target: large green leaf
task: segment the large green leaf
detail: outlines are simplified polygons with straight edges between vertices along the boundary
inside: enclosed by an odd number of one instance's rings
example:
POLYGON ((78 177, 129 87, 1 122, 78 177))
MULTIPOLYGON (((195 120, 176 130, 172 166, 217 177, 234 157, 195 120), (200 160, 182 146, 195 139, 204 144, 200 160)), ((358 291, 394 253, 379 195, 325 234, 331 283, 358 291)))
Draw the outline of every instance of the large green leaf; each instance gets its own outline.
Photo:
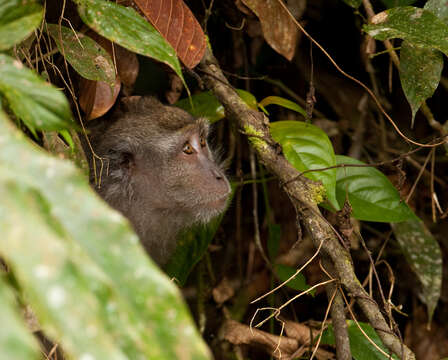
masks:
POLYGON ((399 222, 417 218, 405 202, 401 200, 399 193, 385 175, 375 168, 363 166, 365 163, 355 159, 345 156, 337 155, 336 160, 338 165, 344 164, 361 165, 361 167, 341 167, 337 169, 336 195, 340 205, 343 206, 347 195, 353 211, 352 213, 353 217, 360 220, 382 222, 399 222))
POLYGON ((111 57, 99 44, 89 37, 82 33, 76 32, 66 27, 53 24, 47 24, 46 28, 51 37, 54 39, 60 52, 64 54, 66 59, 75 70, 83 77, 90 80, 107 82, 112 88, 115 83, 115 67, 111 57))
POLYGON ((38 27, 42 20, 43 16, 43 8, 37 1, 29 0, 0 0, 0 51, 5 50, 13 46, 23 40, 30 35, 32 31, 38 27))
POLYGON ((423 8, 430 11, 433 13, 446 24, 448 24, 448 7, 446 3, 446 0, 428 0, 423 8))
POLYGON ((143 18, 132 8, 119 5, 109 1, 99 0, 74 0, 78 5, 78 11, 83 21, 89 26, 101 35, 133 52, 144 55, 166 64, 173 69, 180 78, 184 81, 179 61, 174 50, 171 46, 150 23, 143 18))
MULTIPOLYGON (((389 352, 373 328, 368 323, 358 322, 363 331, 363 333, 354 321, 348 319, 347 324, 351 354, 355 360, 385 360, 389 359, 389 352), (367 339, 366 335, 380 348, 385 352, 381 352, 367 339), (387 357, 384 353, 388 354, 387 357)), ((321 341, 322 344, 326 344, 335 345, 335 339, 332 325, 330 324, 323 334, 321 341)), ((398 360, 398 358, 395 354, 391 354, 390 359, 398 360)))
POLYGON ((392 38, 399 38, 407 40, 413 44, 420 45, 425 47, 437 49, 448 55, 448 26, 431 11, 413 7, 398 7, 379 13, 372 18, 372 24, 365 25, 363 29, 371 36, 379 40, 386 40, 392 38))
POLYGON ((407 261, 417 276, 422 285, 422 292, 419 294, 422 300, 427 306, 430 322, 432 317, 441 293, 443 264, 442 261, 442 256, 439 244, 421 220, 410 220, 400 223, 392 224, 393 231, 398 242, 407 261))
POLYGON ((208 350, 195 330, 190 316, 176 288, 157 268, 148 258, 126 220, 116 212, 112 210, 93 192, 84 176, 70 163, 50 156, 29 141, 0 112, 0 199, 0 226, 2 233, 0 240, 1 255, 10 265, 45 331, 60 343, 72 358, 131 359, 205 359, 209 358, 208 350))
MULTIPOLYGON (((271 133, 274 139, 280 144, 287 159, 297 170, 302 172, 307 170, 325 168, 336 165, 336 161, 334 151, 331 143, 328 137, 320 128, 308 123, 296 121, 278 121, 271 124, 271 133)), ((321 181, 325 188, 327 197, 333 207, 339 210, 339 205, 336 198, 335 188, 336 182, 336 168, 306 173, 305 176, 316 181, 321 181)))
POLYGON ((0 54, 0 94, 6 98, 10 107, 17 117, 21 119, 33 132, 34 129, 49 130, 60 130, 75 126, 72 121, 70 107, 63 93, 45 81, 31 70, 26 68, 22 63, 4 54, 0 54))
POLYGON ((412 118, 411 125, 413 126, 416 113, 425 100, 431 97, 435 91, 439 83, 443 67, 443 56, 440 51, 417 45, 406 40, 402 42, 400 53, 400 78, 403 90, 412 110, 412 118))
POLYGON ((285 98, 277 96, 269 96, 260 101, 259 105, 260 107, 264 107, 273 104, 281 106, 299 113, 303 115, 306 119, 308 116, 306 112, 301 106, 294 102, 285 98))
POLYGON ((0 276, 0 316, 3 326, 0 326, 0 351, 2 359, 15 360, 25 360, 42 359, 39 355, 39 348, 36 341, 27 330, 23 322, 23 318, 20 317, 13 294, 0 276))
POLYGON ((205 226, 199 226, 181 235, 178 239, 176 249, 174 253, 167 264, 164 269, 167 274, 170 278, 175 278, 178 283, 182 286, 184 285, 191 271, 204 255, 213 239, 222 219, 222 215, 209 223, 205 226))
MULTIPOLYGON (((182 99, 175 103, 174 105, 187 111, 195 117, 205 117, 212 123, 217 121, 225 117, 225 113, 224 108, 211 91, 205 91, 194 95, 189 98, 182 99)), ((253 109, 257 109, 257 102, 255 97, 250 93, 244 90, 236 89, 237 93, 246 104, 253 109)))

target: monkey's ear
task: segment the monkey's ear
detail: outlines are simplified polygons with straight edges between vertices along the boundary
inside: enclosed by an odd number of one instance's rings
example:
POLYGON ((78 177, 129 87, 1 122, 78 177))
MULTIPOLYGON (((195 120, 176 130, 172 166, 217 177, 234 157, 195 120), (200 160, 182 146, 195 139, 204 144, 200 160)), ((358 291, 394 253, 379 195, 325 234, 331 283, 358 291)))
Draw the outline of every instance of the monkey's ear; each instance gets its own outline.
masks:
POLYGON ((134 170, 135 164, 135 159, 133 154, 129 152, 122 152, 120 155, 120 164, 119 164, 122 169, 128 172, 132 171, 133 168, 134 170))

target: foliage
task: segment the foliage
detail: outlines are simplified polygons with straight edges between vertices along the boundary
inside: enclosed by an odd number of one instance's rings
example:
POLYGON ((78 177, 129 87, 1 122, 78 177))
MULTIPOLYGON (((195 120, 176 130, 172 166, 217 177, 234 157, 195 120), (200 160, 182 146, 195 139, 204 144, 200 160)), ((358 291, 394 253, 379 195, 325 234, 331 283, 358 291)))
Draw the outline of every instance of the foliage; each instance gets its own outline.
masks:
MULTIPOLYGON (((369 324, 361 322, 357 324, 353 320, 348 320, 347 324, 350 343, 350 347, 352 355, 355 360, 381 360, 389 358, 388 351, 381 341, 373 328, 369 324), (372 340, 379 349, 374 346, 371 342, 372 340)), ((329 325, 328 329, 325 331, 321 340, 323 344, 330 344, 334 346, 335 342, 333 326, 329 325)), ((399 359, 393 353, 390 358, 395 360, 399 359)))
MULTIPOLYGON (((126 220, 103 203, 91 190, 84 175, 66 160, 57 159, 41 148, 50 134, 77 152, 70 131, 81 129, 72 117, 69 102, 60 89, 43 79, 55 77, 37 64, 55 53, 81 78, 106 83, 112 89, 120 79, 116 72, 116 59, 79 25, 47 23, 43 8, 37 1, 0 0, 0 214, 0 255, 9 267, 9 276, 0 277, 0 318, 8 323, 8 332, 0 331, 0 352, 9 359, 33 359, 39 356, 36 341, 27 330, 19 310, 30 304, 43 330, 69 357, 109 359, 209 359, 209 351, 201 340, 177 288, 188 283, 190 274, 207 251, 224 219, 220 218, 207 226, 188 231, 180 238, 176 252, 164 270, 174 283, 170 282, 147 257, 126 220), (32 59, 19 51, 47 41, 45 48, 32 59)), ((269 119, 272 138, 279 144, 278 150, 306 178, 321 184, 327 198, 319 204, 339 216, 347 201, 353 218, 362 221, 390 223, 402 254, 420 282, 419 297, 426 306, 431 321, 441 294, 443 254, 437 240, 421 219, 427 219, 423 206, 409 206, 389 179, 377 167, 368 165, 384 155, 366 146, 364 150, 368 163, 334 152, 345 153, 345 149, 316 123, 296 121, 305 118, 309 122, 309 104, 313 101, 312 81, 306 101, 297 101, 297 96, 282 97, 273 86, 263 92, 254 86, 251 91, 242 89, 243 82, 234 81, 236 92, 252 110, 262 110, 269 119), (294 121, 285 120, 284 114, 297 116, 294 121)), ((365 34, 378 40, 401 39, 399 50, 401 87, 411 109, 411 127, 418 120, 418 112, 435 93, 443 77, 443 55, 448 56, 448 12, 445 0, 428 0, 423 8, 413 7, 415 0, 384 0, 379 13, 363 26, 365 34)), ((102 36, 134 53, 148 57, 169 67, 187 87, 179 60, 191 68, 200 60, 195 45, 205 45, 205 37, 188 26, 190 20, 200 30, 198 22, 182 1, 175 2, 185 10, 187 21, 178 26, 179 13, 161 20, 145 8, 146 19, 132 8, 103 0, 75 0, 77 13, 85 24, 102 36)), ((259 21, 266 41, 275 52, 292 61, 300 38, 296 26, 278 1, 243 0, 249 21, 259 21)), ((265 238, 271 279, 283 282, 296 272, 296 267, 279 262, 286 231, 279 222, 270 204, 271 191, 263 168, 260 164, 261 180, 241 178, 233 184, 237 207, 241 205, 242 184, 262 182, 266 217, 257 223, 264 233, 256 246, 262 254, 265 238)), ((386 356, 367 339, 366 334, 383 352, 388 352, 370 324, 347 321, 352 354, 355 359, 382 359, 386 356)), ((210 91, 200 91, 174 104, 213 123, 225 118, 224 108, 210 91)), ((309 277, 301 273, 286 285, 290 291, 301 292, 310 288, 309 277)), ((245 292, 235 300, 231 313, 246 313, 249 300, 245 292)), ((363 1, 343 0, 340 4, 347 10, 359 14, 363 1)), ((323 335, 322 344, 334 344, 334 333, 331 325, 323 335)), ((275 57, 271 54, 244 70, 256 71, 263 61, 268 62, 275 57)), ((197 306, 201 331, 204 305, 197 306)), ((247 273, 252 271, 254 252, 252 247, 247 273)), ((437 127, 442 136, 446 135, 446 125, 437 127)), ((255 201, 251 213, 256 214, 260 207, 255 201)), ((208 268, 210 278, 216 281, 213 269, 208 268)), ((270 297, 270 309, 279 298, 270 297)), ((260 143, 271 139, 253 137, 260 143)), ((239 143, 240 158, 246 156, 239 143)), ((240 265, 247 259, 240 252, 240 265)), ((74 89, 64 81, 68 93, 74 89)), ((240 235, 238 250, 244 249, 240 235)), ((289 218, 298 225, 293 213, 289 218)), ((241 172, 245 165, 235 166, 241 172)))

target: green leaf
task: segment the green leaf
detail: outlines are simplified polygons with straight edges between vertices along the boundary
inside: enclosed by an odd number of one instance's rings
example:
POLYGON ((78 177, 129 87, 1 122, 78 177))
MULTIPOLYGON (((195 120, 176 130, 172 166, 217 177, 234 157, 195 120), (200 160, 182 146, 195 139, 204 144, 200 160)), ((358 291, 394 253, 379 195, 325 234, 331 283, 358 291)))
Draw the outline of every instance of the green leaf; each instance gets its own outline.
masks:
MULTIPOLYGON (((301 172, 312 169, 317 169, 330 167, 336 165, 336 161, 334 151, 331 143, 328 137, 320 128, 308 123, 296 121, 278 121, 271 124, 271 133, 273 137, 282 147, 286 158, 297 170, 301 172)), ((306 173, 305 176, 314 181, 321 181, 326 191, 327 198, 334 207, 339 211, 339 205, 336 199, 335 187, 336 183, 336 169, 329 169, 327 170, 317 171, 306 173)))
POLYGON ((36 129, 45 130, 60 130, 76 126, 72 121, 70 107, 65 97, 62 92, 43 80, 31 70, 27 68, 20 62, 6 55, 0 54, 0 94, 6 98, 12 111, 33 131, 36 129))
POLYGON ((37 28, 43 19, 43 8, 37 1, 29 0, 0 0, 0 51, 8 49, 26 38, 31 34, 33 30, 37 28))
MULTIPOLYGON (((347 323, 351 354, 355 360, 387 360, 389 357, 385 355, 376 348, 366 337, 354 321, 348 319, 347 323)), ((387 354, 390 353, 384 345, 375 331, 368 323, 359 322, 358 323, 366 335, 379 347, 387 354)), ((335 345, 335 339, 332 325, 330 324, 328 328, 324 332, 320 343, 324 344, 335 345)), ((391 354, 391 359, 398 360, 398 358, 395 354, 391 354)))
MULTIPOLYGON (((287 280, 296 273, 297 269, 292 267, 280 264, 275 264, 274 271, 282 283, 287 280)), ((285 285, 293 289, 301 292, 306 290, 311 287, 307 284, 305 276, 301 272, 292 279, 285 285)), ((313 297, 315 295, 315 289, 309 292, 313 297)))
MULTIPOLYGON (((386 176, 374 167, 360 166, 362 167, 341 167, 337 169, 336 195, 340 205, 342 207, 345 201, 347 195, 353 211, 351 216, 360 220, 382 222, 399 222, 417 218, 405 202, 401 200, 399 193, 386 176)), ((337 155, 336 160, 338 165, 344 164, 365 165, 363 162, 346 156, 337 155)))
POLYGON ((36 341, 27 329, 20 315, 16 305, 17 305, 12 292, 0 276, 0 319, 5 326, 0 326, 0 350, 2 358, 10 360, 41 359, 39 352, 39 348, 36 341))
POLYGON ((443 67, 443 56, 440 51, 413 44, 406 40, 402 42, 400 53, 400 78, 403 90, 412 110, 412 115, 411 126, 413 126, 416 113, 425 100, 431 97, 439 84, 443 67))
POLYGON ((182 287, 184 285, 191 271, 204 255, 207 250, 209 245, 213 239, 222 219, 222 216, 221 216, 213 220, 205 226, 199 226, 181 235, 178 240, 176 249, 168 263, 164 268, 165 271, 170 278, 174 278, 182 287))
POLYGON ((428 0, 423 8, 430 11, 433 13, 446 24, 448 24, 448 7, 445 0, 428 0))
POLYGON ((418 1, 416 0, 382 0, 382 1, 387 7, 388 8, 398 7, 411 5, 418 1))
POLYGON ((345 3, 350 6, 356 9, 361 5, 362 1, 363 0, 343 0, 344 2, 345 3))
MULTIPOLYGON (((225 113, 224 108, 211 91, 206 91, 194 95, 189 98, 185 98, 178 101, 174 105, 187 111, 195 117, 205 117, 212 123, 213 123, 225 117, 225 113)), ((238 89, 236 91, 243 101, 252 109, 257 109, 257 102, 255 97, 250 93, 244 90, 238 89)))
POLYGON ((171 67, 182 80, 185 83, 182 73, 180 64, 174 49, 171 46, 153 26, 136 12, 133 8, 119 5, 112 2, 101 0, 74 0, 78 5, 78 11, 82 19, 87 25, 100 34, 111 41, 117 43, 122 46, 133 52, 150 57, 171 67))
POLYGON ((76 32, 66 27, 61 26, 61 35, 57 24, 47 24, 46 28, 48 33, 55 41, 59 50, 65 57, 72 67, 83 77, 90 80, 107 82, 112 88, 115 83, 115 68, 111 56, 99 44, 89 37, 82 33, 76 32), (60 34, 62 39, 62 44, 60 40, 60 34))
POLYGON ((430 323, 432 317, 441 293, 442 279, 442 256, 439 244, 421 220, 411 220, 400 223, 392 224, 393 231, 397 240, 406 259, 422 285, 422 291, 420 295, 422 302, 426 304, 430 323))
POLYGON ((382 12, 374 16, 371 21, 373 23, 362 28, 371 36, 379 40, 386 40, 392 38, 399 38, 407 40, 413 44, 436 49, 441 51, 448 56, 448 26, 440 19, 430 11, 414 7, 396 7, 382 12))
MULTIPOLYGON (((164 268, 165 272, 171 279, 175 278, 177 283, 183 286, 195 265, 199 262, 206 252, 220 225, 224 215, 223 213, 205 225, 198 225, 186 231, 180 235, 177 241, 177 245, 174 253, 164 268)), ((232 192, 228 202, 229 204, 235 193, 236 187, 231 183, 232 192)))
POLYGON ((301 114, 305 117, 307 118, 308 116, 306 112, 301 106, 294 102, 284 98, 277 96, 269 96, 265 98, 259 103, 260 108, 261 107, 265 107, 265 106, 273 104, 278 105, 283 107, 297 112, 301 114))
POLYGON ((1 229, 0 244, 2 255, 10 265, 12 270, 45 331, 51 337, 59 342, 70 358, 130 359, 209 359, 209 352, 194 327, 193 323, 177 289, 157 268, 148 258, 127 221, 120 215, 111 209, 93 192, 84 176, 71 163, 50 156, 28 140, 8 122, 4 114, 0 112, 0 141, 2 148, 0 155, 0 222, 1 229))
POLYGON ((277 224, 268 224, 268 231, 269 235, 268 236, 267 247, 269 258, 269 259, 274 260, 278 254, 280 246, 281 234, 281 229, 282 231, 281 225, 277 224))

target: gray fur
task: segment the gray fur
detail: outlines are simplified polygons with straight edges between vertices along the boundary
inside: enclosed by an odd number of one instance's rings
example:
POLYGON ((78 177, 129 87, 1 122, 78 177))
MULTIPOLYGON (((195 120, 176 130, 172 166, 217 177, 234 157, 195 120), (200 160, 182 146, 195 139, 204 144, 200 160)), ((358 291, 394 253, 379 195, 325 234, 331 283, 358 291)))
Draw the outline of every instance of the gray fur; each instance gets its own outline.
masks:
MULTIPOLYGON (((222 212, 225 208, 230 191, 230 186, 222 170, 217 164, 208 146, 200 147, 200 151, 194 155, 186 155, 183 151, 186 140, 208 135, 209 125, 205 119, 196 119, 181 109, 164 105, 151 96, 141 98, 130 98, 126 103, 126 111, 116 111, 110 119, 104 120, 90 129, 90 140, 96 154, 102 158, 104 164, 100 183, 96 185, 97 192, 112 206, 123 213, 130 221, 147 251, 158 264, 163 265, 168 260, 175 248, 177 235, 182 230, 196 223, 205 223, 222 212)), ((91 181, 93 182, 93 167, 91 163, 91 181)))

